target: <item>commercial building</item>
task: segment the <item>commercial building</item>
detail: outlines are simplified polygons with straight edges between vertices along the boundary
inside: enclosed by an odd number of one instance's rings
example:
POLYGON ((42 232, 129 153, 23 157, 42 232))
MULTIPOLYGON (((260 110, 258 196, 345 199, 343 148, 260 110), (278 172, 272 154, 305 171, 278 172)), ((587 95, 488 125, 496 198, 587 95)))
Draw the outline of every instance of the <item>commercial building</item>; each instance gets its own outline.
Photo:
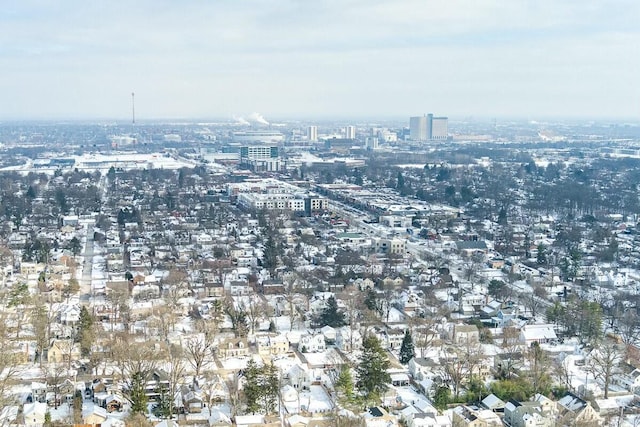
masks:
POLYGON ((296 186, 280 181, 273 179, 266 179, 258 181, 248 181, 240 183, 230 183, 227 189, 229 195, 235 197, 238 205, 248 209, 257 210, 279 210, 297 212, 308 215, 318 212, 326 211, 329 207, 328 199, 296 186))
POLYGON ((448 117, 432 117, 431 124, 431 131, 429 139, 434 140, 446 140, 448 137, 448 117))
POLYGON ((309 141, 317 141, 318 139, 317 126, 313 125, 308 127, 307 136, 309 141))
POLYGON ((279 155, 279 150, 278 146, 270 145, 252 145, 248 146, 240 146, 240 164, 257 172, 266 172, 281 171, 284 167, 284 163, 279 155))
POLYGON ((275 131, 263 130, 258 131, 243 131, 233 132, 233 140, 236 142, 248 143, 257 142, 279 142, 284 141, 284 136, 281 132, 275 131))
POLYGON ((346 126, 345 131, 345 139, 355 139, 356 134, 356 130, 355 126, 346 126))
POLYGON ((410 139, 414 141, 439 140, 446 140, 448 137, 448 117, 436 117, 432 114, 428 114, 424 116, 410 117, 410 139))
POLYGON ((425 116, 410 117, 410 139, 414 141, 424 141, 428 139, 427 126, 427 117, 425 116))

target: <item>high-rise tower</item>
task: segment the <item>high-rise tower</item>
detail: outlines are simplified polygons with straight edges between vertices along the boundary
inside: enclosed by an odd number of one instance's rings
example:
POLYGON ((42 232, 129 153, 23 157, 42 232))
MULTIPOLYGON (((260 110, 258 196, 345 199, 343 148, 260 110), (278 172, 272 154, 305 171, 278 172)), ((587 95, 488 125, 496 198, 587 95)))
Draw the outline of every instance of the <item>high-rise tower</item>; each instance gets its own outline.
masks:
POLYGON ((418 116, 414 117, 410 117, 410 139, 416 141, 423 141, 428 139, 427 126, 427 116, 418 116))
POLYGON ((318 141, 317 126, 313 125, 308 127, 307 135, 309 141, 318 141))
POLYGON ((350 124, 350 126, 346 126, 345 131, 345 138, 348 139, 355 139, 356 131, 356 130, 355 126, 351 126, 350 124))

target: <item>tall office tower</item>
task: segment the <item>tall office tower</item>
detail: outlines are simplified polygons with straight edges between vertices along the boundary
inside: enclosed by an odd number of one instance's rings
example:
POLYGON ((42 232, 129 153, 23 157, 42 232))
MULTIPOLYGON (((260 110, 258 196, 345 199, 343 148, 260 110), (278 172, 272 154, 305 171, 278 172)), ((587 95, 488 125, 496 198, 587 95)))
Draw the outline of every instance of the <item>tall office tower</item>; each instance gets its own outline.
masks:
POLYGON ((308 127, 308 133, 307 131, 308 140, 311 141, 316 141, 318 140, 317 131, 317 126, 313 125, 308 127))
POLYGON ((419 116, 415 117, 410 117, 410 139, 416 141, 423 141, 428 139, 427 126, 427 116, 419 116))
POLYGON ((367 137, 365 141, 365 145, 368 150, 377 150, 379 147, 379 141, 378 137, 374 137, 370 136, 371 137, 367 137))
POLYGON ((433 119, 433 114, 429 113, 428 115, 427 113, 427 119, 426 130, 427 140, 431 140, 432 139, 433 119))
POLYGON ((345 131, 345 139, 355 139, 356 130, 355 126, 346 126, 345 131))
POLYGON ((431 131, 429 139, 434 140, 446 140, 448 137, 448 117, 431 117, 431 131))

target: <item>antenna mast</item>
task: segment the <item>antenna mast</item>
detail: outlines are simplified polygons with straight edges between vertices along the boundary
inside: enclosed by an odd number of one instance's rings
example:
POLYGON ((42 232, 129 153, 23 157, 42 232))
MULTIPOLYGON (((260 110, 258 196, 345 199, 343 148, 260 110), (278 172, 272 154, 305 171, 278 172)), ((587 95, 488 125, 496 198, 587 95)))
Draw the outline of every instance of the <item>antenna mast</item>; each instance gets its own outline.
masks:
POLYGON ((135 125, 135 93, 133 92, 131 93, 132 103, 132 124, 135 125))

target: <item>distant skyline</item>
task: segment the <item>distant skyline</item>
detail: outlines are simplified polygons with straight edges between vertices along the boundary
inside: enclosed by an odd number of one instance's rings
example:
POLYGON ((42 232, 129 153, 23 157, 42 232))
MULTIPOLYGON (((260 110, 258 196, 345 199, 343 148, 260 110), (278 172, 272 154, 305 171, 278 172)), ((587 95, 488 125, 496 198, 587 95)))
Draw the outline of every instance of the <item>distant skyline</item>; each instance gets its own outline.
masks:
POLYGON ((204 1, 140 0, 136 1, 25 0, 7 2, 0 13, 0 120, 127 119, 131 117, 131 93, 135 91, 136 121, 177 118, 194 119, 243 117, 257 111, 268 119, 299 118, 402 118, 432 112, 455 120, 467 117, 515 117, 529 119, 567 118, 640 120, 640 29, 637 24, 640 8, 638 0, 501 0, 338 0, 204 1))

